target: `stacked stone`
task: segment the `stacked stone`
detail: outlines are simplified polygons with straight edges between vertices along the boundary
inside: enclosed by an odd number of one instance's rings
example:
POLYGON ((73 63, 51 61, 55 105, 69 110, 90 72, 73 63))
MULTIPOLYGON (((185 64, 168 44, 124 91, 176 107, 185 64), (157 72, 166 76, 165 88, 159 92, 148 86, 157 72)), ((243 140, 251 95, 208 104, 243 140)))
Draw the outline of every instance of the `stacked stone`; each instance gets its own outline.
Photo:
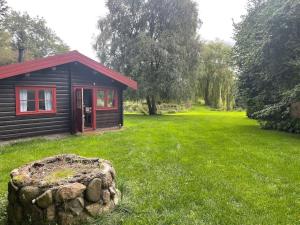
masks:
MULTIPOLYGON (((64 182, 58 185, 45 185, 42 181, 38 182, 33 181, 30 177, 30 169, 32 165, 37 165, 37 162, 19 169, 12 171, 11 175, 11 179, 8 185, 8 225, 49 225, 53 224, 66 225, 71 225, 86 221, 90 218, 112 211, 119 202, 121 195, 120 191, 116 189, 115 180, 116 175, 114 169, 109 161, 97 159, 99 163, 98 169, 94 169, 90 174, 84 174, 68 180, 68 183, 64 182)), ((43 161, 39 161, 38 164, 42 164, 49 161, 49 159, 53 160, 52 156, 43 161)), ((66 155, 54 157, 55 158, 66 157, 66 155)), ((71 155, 72 158, 78 158, 77 156, 71 155)), ((83 159, 87 161, 92 159, 83 159)))

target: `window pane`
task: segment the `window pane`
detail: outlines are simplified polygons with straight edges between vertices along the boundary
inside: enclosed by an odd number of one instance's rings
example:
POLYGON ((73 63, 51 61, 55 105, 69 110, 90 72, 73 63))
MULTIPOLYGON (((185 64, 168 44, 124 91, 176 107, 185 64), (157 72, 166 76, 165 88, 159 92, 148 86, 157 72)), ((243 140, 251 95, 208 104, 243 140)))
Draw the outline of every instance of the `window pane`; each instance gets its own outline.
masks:
POLYGON ((33 90, 27 90, 27 100, 30 101, 35 101, 35 91, 33 90))
POLYGON ((77 109, 82 109, 82 92, 81 91, 77 91, 76 89, 76 105, 77 109))
POLYGON ((108 93, 108 98, 107 107, 113 107, 114 93, 114 91, 113 90, 109 90, 108 93))
POLYGON ((20 92, 20 112, 30 112, 35 111, 35 92, 36 91, 32 90, 21 89, 20 92))
POLYGON ((97 106, 100 107, 104 107, 105 106, 104 101, 104 99, 97 99, 97 106))
POLYGON ((50 90, 45 90, 44 92, 45 106, 45 110, 50 111, 52 110, 52 91, 50 90))
POLYGON ((45 105, 45 101, 43 100, 41 101, 39 101, 39 110, 46 110, 45 105))
POLYGON ((105 95, 103 90, 99 91, 97 93, 97 106, 100 107, 104 107, 105 105, 104 97, 105 95))
POLYGON ((20 101, 20 112, 27 112, 27 101, 20 101))
POLYGON ((35 101, 28 101, 27 104, 27 111, 35 111, 35 101))
POLYGON ((39 100, 41 100, 45 99, 45 90, 39 90, 39 100))
POLYGON ((19 94, 20 96, 19 95, 20 101, 20 112, 26 112, 27 110, 27 90, 23 89, 21 89, 19 94))
POLYGON ((113 107, 117 107, 118 106, 117 97, 117 92, 114 92, 113 105, 113 107))
POLYGON ((27 101, 27 90, 23 89, 21 89, 20 92, 20 100, 23 101, 27 101))

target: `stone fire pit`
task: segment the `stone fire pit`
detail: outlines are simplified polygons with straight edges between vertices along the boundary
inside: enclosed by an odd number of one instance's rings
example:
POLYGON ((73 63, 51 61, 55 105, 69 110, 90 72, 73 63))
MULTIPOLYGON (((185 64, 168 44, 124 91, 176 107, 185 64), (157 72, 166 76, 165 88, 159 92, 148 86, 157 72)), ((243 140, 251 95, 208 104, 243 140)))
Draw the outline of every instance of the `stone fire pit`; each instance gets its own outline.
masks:
POLYGON ((74 155, 59 155, 34 162, 11 172, 11 179, 8 185, 8 225, 40 225, 53 224, 66 225, 77 224, 87 220, 91 217, 94 217, 110 211, 118 204, 121 195, 120 191, 116 189, 115 179, 116 173, 110 162, 105 160, 84 158, 74 155))

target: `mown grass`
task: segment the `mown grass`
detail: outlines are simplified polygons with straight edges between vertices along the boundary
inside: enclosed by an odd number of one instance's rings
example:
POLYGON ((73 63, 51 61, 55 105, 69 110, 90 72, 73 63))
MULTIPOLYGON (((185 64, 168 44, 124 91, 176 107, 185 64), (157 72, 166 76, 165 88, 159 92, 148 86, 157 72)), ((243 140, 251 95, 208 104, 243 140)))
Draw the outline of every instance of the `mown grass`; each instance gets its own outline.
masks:
POLYGON ((226 224, 230 225, 239 224, 300 224, 300 136, 272 131, 261 130, 255 121, 247 119, 243 112, 216 112, 202 107, 198 107, 187 113, 153 117, 137 115, 126 115, 125 120, 126 124, 123 131, 107 133, 102 135, 71 137, 56 141, 36 140, 0 148, 0 196, 6 193, 10 170, 28 162, 52 155, 63 153, 74 153, 84 156, 99 157, 111 160, 117 171, 119 187, 124 194, 121 206, 112 214, 98 219, 94 224, 226 224))

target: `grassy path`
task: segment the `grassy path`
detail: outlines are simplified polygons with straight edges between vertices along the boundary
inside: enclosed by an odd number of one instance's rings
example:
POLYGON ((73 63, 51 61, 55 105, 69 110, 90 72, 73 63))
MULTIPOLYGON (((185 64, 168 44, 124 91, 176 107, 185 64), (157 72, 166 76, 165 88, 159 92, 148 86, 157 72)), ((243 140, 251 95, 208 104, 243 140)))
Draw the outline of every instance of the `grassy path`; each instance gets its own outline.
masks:
POLYGON ((105 158, 112 161, 117 171, 119 184, 125 195, 121 207, 109 218, 103 218, 105 224, 229 224, 300 224, 300 136, 272 131, 260 130, 255 121, 247 119, 242 112, 217 112, 202 108, 196 108, 191 112, 173 115, 152 117, 136 115, 127 115, 125 119, 126 127, 123 131, 108 133, 96 136, 71 137, 57 141, 45 141, 37 140, 0 148, 0 195, 5 195, 9 172, 14 168, 31 161, 55 154, 66 153, 75 153, 84 156, 95 156, 105 158))

